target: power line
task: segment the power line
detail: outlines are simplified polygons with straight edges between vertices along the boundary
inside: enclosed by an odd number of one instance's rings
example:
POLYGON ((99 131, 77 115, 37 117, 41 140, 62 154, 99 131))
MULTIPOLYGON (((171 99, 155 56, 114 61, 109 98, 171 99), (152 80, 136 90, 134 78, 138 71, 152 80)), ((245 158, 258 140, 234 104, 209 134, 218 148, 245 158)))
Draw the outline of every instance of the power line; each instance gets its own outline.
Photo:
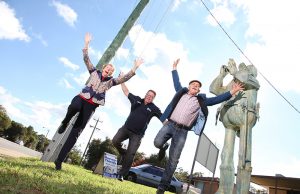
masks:
MULTIPOLYGON (((137 40, 140 36, 142 28, 141 27, 138 31, 136 36, 132 43, 128 53, 129 53, 129 56, 133 48, 136 43, 137 40)), ((148 18, 148 16, 149 16, 151 12, 153 7, 154 7, 153 4, 154 3, 150 4, 150 6, 149 10, 145 16, 140 24, 142 25, 140 26, 143 26, 148 18)), ((139 17, 136 23, 138 23, 138 22, 140 18, 141 17, 139 17)), ((126 64, 127 66, 127 62, 129 61, 125 60, 127 61, 126 64)), ((129 58, 129 57, 130 56, 126 57, 129 58)))
POLYGON ((152 35, 149 39, 142 51, 139 56, 141 56, 147 47, 147 46, 152 39, 154 35, 157 31, 159 27, 166 15, 170 9, 173 2, 174 1, 170 0, 170 2, 167 8, 163 14, 161 18, 155 28, 152 35))
MULTIPOLYGON (((153 39, 154 35, 157 31, 160 25, 167 14, 167 13, 170 9, 171 6, 173 2, 173 0, 170 0, 170 2, 167 8, 164 12, 157 25, 155 27, 152 36, 149 38, 141 52, 138 56, 139 57, 143 54, 149 44, 149 42, 153 39)), ((147 21, 150 14, 151 13, 154 6, 154 4, 153 2, 150 6, 149 10, 140 24, 141 24, 142 27, 146 22, 146 19, 147 21)), ((140 37, 141 31, 142 29, 140 28, 137 33, 137 35, 135 39, 133 41, 130 47, 129 52, 129 56, 133 48, 136 43, 137 39, 140 37)), ((159 6, 160 8, 163 1, 158 1, 160 2, 160 6, 159 6)), ((139 19, 139 17, 137 21, 138 23, 139 19)), ((127 60, 126 64, 126 66, 128 62, 127 60)), ((130 56, 126 57, 129 58, 129 57, 130 56)))
POLYGON ((258 72, 277 93, 291 106, 294 110, 300 114, 300 112, 285 96, 269 81, 258 69, 246 55, 233 39, 230 36, 220 23, 212 13, 208 7, 206 5, 203 0, 200 0, 206 9, 210 14, 215 21, 216 21, 218 25, 226 35, 236 47, 248 61, 251 65, 255 66, 258 72))
MULTIPOLYGON (((136 38, 131 46, 131 49, 130 47, 128 54, 129 52, 129 54, 126 58, 126 62, 125 64, 126 66, 128 61, 127 60, 129 57, 131 51, 133 46, 135 43, 135 42, 137 39, 140 33, 140 29, 136 38)), ((127 33, 127 35, 122 43, 120 47, 122 47, 125 43, 127 41, 128 35, 127 33)), ((136 0, 134 4, 133 5, 133 10, 135 9, 138 3, 138 0, 136 0)), ((142 23, 146 21, 145 20, 148 18, 149 12, 144 19, 142 23)), ((114 55, 111 60, 113 62, 114 64, 114 62, 116 55, 114 55)), ((140 19, 140 15, 135 22, 136 24, 140 19)), ((132 29, 131 27, 130 31, 132 29)))

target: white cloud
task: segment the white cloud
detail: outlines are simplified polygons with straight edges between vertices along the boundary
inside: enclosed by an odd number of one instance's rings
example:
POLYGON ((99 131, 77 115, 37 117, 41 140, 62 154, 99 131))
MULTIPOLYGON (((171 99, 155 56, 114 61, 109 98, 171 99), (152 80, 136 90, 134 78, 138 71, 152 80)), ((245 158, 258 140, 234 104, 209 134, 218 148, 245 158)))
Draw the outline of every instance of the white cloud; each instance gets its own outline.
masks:
POLYGON ((57 120, 57 118, 61 118, 59 120, 64 117, 64 115, 67 109, 66 104, 53 104, 48 102, 42 101, 37 101, 33 102, 24 102, 24 103, 31 111, 28 115, 28 119, 36 122, 33 122, 40 126, 47 126, 55 131, 58 126, 60 121, 57 120))
MULTIPOLYGON (((95 58, 99 60, 100 59, 102 55, 101 51, 98 51, 94 49, 94 48, 90 46, 89 49, 89 55, 94 57, 95 58)), ((95 65, 96 67, 96 64, 95 65)))
POLYGON ((41 34, 33 34, 33 36, 37 38, 42 44, 43 45, 46 47, 48 46, 48 44, 46 40, 45 40, 41 34))
POLYGON ((264 166, 256 166, 255 172, 251 174, 262 174, 271 176, 275 176, 275 174, 282 174, 283 176, 290 177, 300 177, 300 162, 299 158, 295 158, 294 156, 285 156, 287 157, 284 161, 280 161, 280 159, 276 160, 273 160, 273 163, 269 164, 269 166, 268 168, 264 168, 264 166))
POLYGON ((6 2, 2 1, 0 1, 0 39, 7 39, 12 40, 16 39, 28 42, 29 40, 30 42, 30 37, 27 35, 20 22, 16 17, 15 15, 15 11, 9 7, 9 6, 6 2))
MULTIPOLYGON (((47 126, 51 133, 50 135, 54 133, 65 114, 66 113, 67 105, 66 103, 58 104, 52 104, 48 102, 42 101, 28 102, 15 97, 11 94, 4 88, 0 86, 0 103, 6 110, 10 118, 15 121, 21 123, 26 126, 30 125, 34 127, 35 131, 41 132, 42 127, 47 126)), ((42 132, 46 132, 44 130, 42 132)))
POLYGON ((62 82, 61 84, 68 89, 74 89, 74 88, 69 82, 69 81, 64 78, 63 77, 62 82))
POLYGON ((123 58, 126 59, 129 55, 129 50, 125 48, 121 47, 117 50, 116 55, 116 57, 119 59, 123 58))
MULTIPOLYGON (((186 57, 188 50, 184 49, 182 44, 177 42, 173 42, 168 39, 165 34, 161 33, 155 34, 150 31, 145 31, 140 25, 136 25, 131 29, 129 33, 129 37, 132 42, 135 41, 133 48, 133 52, 135 56, 142 57, 147 64, 153 63, 164 64, 171 62, 179 57, 186 57)), ((165 64, 161 66, 166 66, 165 64)))
POLYGON ((19 108, 15 107, 15 104, 17 104, 21 102, 21 100, 20 99, 13 96, 9 93, 8 92, 5 88, 0 86, 0 101, 1 105, 3 105, 7 112, 9 116, 13 115, 17 115, 22 118, 23 118, 26 116, 22 114, 19 108))
POLYGON ((65 67, 68 67, 72 69, 73 70, 78 70, 80 67, 77 65, 73 63, 68 59, 65 57, 59 57, 59 61, 63 63, 65 67))
POLYGON ((176 11, 174 10, 178 9, 179 6, 182 2, 182 0, 175 0, 173 3, 173 7, 171 9, 172 11, 176 11))
MULTIPOLYGON (((223 3, 219 5, 217 4, 211 11, 212 13, 221 24, 226 24, 224 25, 228 26, 232 25, 235 21, 236 19, 234 15, 230 9, 228 8, 227 3, 223 3)), ((214 18, 210 15, 207 16, 207 21, 210 25, 215 26, 217 26, 218 25, 214 18)))
POLYGON ((89 76, 90 75, 88 71, 84 71, 86 72, 79 74, 81 75, 74 77, 76 76, 73 76, 73 80, 79 85, 81 86, 85 85, 86 81, 88 80, 89 76))
POLYGON ((245 53, 257 67, 259 71, 263 73, 274 85, 284 91, 292 90, 300 93, 300 88, 297 84, 300 83, 300 78, 299 74, 300 70, 298 55, 298 51, 300 50, 300 38, 298 34, 300 34, 300 24, 297 19, 300 18, 300 13, 298 9, 300 6, 300 2, 296 0, 288 0, 283 4, 279 2, 271 1, 264 1, 252 0, 250 1, 243 1, 243 4, 240 4, 244 10, 245 15, 246 14, 249 27, 247 31, 247 37, 252 38, 246 45, 245 53), (270 7, 270 4, 272 8, 268 10, 266 15, 266 8, 270 7), (287 10, 283 14, 282 10, 287 10), (254 37, 255 43, 253 40, 254 37))
MULTIPOLYGON (((109 110, 113 109, 115 113, 119 116, 124 117, 128 116, 130 108, 130 104, 127 98, 123 93, 120 86, 115 86, 108 91, 106 95, 106 101, 105 108, 107 108, 109 110)), ((130 90, 130 92, 134 92, 129 88, 132 88, 130 83, 128 81, 126 84, 127 86, 130 90)), ((134 79, 133 77, 132 79, 134 79)))
POLYGON ((2 95, 6 93, 5 87, 4 89, 1 85, 0 87, 0 94, 2 95))
POLYGON ((74 25, 77 20, 77 14, 72 8, 65 4, 63 4, 57 1, 54 1, 52 2, 54 6, 55 7, 57 12, 59 15, 59 16, 63 17, 64 20, 68 25, 73 26, 74 26, 74 25))

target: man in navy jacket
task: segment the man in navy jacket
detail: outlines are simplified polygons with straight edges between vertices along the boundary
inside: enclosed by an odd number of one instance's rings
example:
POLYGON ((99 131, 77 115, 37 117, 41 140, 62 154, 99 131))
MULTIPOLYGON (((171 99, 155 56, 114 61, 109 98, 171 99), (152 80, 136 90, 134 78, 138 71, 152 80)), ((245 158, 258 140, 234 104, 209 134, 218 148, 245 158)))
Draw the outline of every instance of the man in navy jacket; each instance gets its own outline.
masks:
POLYGON ((118 131, 115 135, 112 140, 113 144, 121 155, 121 163, 122 167, 119 172, 117 178, 121 181, 123 181, 123 177, 127 175, 133 162, 134 157, 141 143, 143 137, 150 121, 154 116, 160 118, 162 114, 159 108, 153 103, 156 93, 154 90, 149 90, 145 95, 143 99, 130 93, 125 83, 121 83, 123 93, 127 96, 131 104, 131 108, 130 113, 125 123, 118 131), (127 150, 122 147, 122 142, 129 139, 127 150))
POLYGON ((164 173, 157 190, 157 194, 164 193, 164 191, 168 189, 174 172, 175 172, 179 159, 185 143, 188 131, 192 129, 199 135, 201 135, 205 125, 208 114, 208 110, 207 106, 211 106, 222 102, 228 100, 239 91, 243 89, 242 84, 236 83, 233 85, 232 90, 211 98, 207 98, 205 94, 198 94, 202 85, 200 81, 196 80, 190 81, 188 88, 181 86, 177 70, 177 66, 180 59, 177 59, 173 64, 173 69, 172 74, 174 86, 176 91, 175 95, 163 114, 160 119, 162 121, 169 119, 160 130, 154 140, 154 145, 162 151, 168 147, 166 142, 172 138, 169 153, 169 159, 166 165, 164 173))

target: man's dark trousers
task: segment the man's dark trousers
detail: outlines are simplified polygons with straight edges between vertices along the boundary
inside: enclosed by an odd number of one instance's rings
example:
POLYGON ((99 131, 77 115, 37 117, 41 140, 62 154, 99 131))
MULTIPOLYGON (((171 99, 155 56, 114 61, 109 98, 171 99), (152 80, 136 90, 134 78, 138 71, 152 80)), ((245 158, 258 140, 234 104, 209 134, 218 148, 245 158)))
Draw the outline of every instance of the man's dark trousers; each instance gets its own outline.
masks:
POLYGON ((141 143, 143 136, 135 133, 131 131, 124 126, 122 126, 118 131, 115 136, 114 136, 112 141, 114 146, 115 146, 123 158, 121 163, 122 167, 119 173, 118 174, 125 176, 127 175, 133 162, 134 157, 141 143), (127 139, 129 139, 129 141, 127 150, 123 148, 122 147, 122 142, 127 139))
POLYGON ((75 96, 72 101, 68 108, 68 111, 65 118, 62 122, 64 125, 64 122, 69 122, 74 115, 78 112, 79 112, 78 118, 77 119, 72 129, 58 156, 57 161, 62 162, 64 161, 67 155, 73 147, 82 131, 85 127, 90 117, 93 113, 97 107, 97 105, 94 105, 89 103, 78 96, 75 96))

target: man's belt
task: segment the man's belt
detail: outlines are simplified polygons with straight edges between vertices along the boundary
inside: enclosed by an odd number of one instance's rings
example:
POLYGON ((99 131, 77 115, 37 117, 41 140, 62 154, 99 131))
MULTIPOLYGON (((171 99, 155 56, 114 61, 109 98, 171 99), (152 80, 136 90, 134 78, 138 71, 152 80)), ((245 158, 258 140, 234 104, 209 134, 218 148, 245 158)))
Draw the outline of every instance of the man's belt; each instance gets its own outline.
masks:
POLYGON ((172 123, 175 127, 182 129, 188 130, 191 128, 185 125, 181 124, 180 124, 170 119, 167 120, 172 123))

